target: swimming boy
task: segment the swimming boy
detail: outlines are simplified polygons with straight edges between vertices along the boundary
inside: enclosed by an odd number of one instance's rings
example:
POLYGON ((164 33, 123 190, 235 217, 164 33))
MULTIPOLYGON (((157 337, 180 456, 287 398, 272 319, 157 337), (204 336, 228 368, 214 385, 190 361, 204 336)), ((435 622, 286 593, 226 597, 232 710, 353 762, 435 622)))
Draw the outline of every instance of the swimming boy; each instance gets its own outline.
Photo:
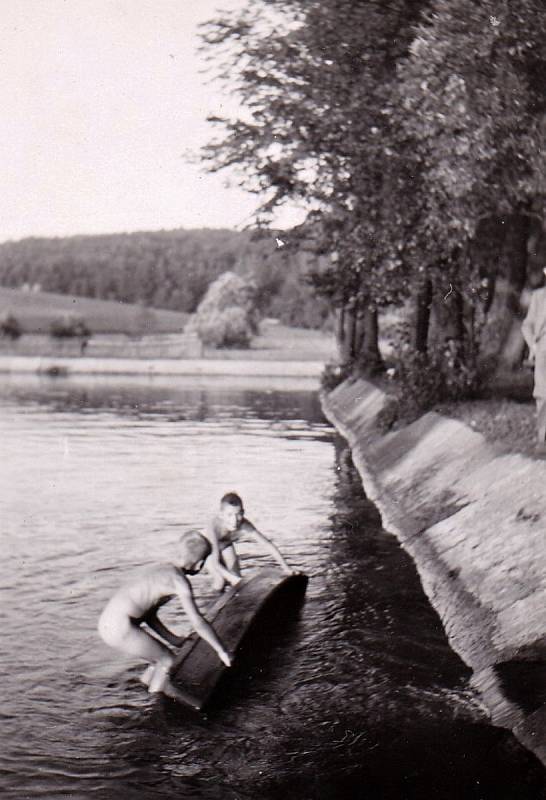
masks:
POLYGON ((223 663, 230 667, 230 658, 212 627, 202 615, 196 606, 188 576, 198 574, 212 550, 208 540, 197 531, 189 531, 182 535, 179 545, 180 567, 170 563, 161 563, 148 568, 134 580, 121 587, 108 603, 100 617, 98 625, 99 634, 105 643, 127 654, 140 657, 151 664, 142 676, 142 681, 148 685, 149 692, 162 692, 174 698, 184 699, 184 694, 174 687, 169 678, 169 673, 174 661, 173 653, 163 642, 179 647, 184 638, 177 636, 164 626, 157 616, 158 609, 174 597, 178 597, 194 629, 216 652, 223 663), (161 642, 145 629, 144 625, 161 637, 161 642))
POLYGON ((248 534, 260 544, 274 557, 285 572, 292 574, 291 569, 276 546, 267 538, 245 517, 242 500, 238 494, 230 492, 226 494, 221 498, 219 510, 205 532, 210 542, 212 550, 206 567, 213 577, 213 588, 221 592, 227 583, 236 584, 240 578, 240 565, 234 545, 242 535, 248 534))

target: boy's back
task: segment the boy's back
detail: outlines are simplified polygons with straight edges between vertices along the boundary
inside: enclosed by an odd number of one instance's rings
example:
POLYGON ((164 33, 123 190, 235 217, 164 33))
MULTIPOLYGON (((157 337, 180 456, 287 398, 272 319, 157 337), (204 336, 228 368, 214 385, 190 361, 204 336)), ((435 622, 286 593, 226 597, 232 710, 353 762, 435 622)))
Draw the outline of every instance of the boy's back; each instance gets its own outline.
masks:
POLYGON ((167 602, 179 592, 180 583, 187 580, 173 563, 163 562, 143 569, 133 578, 122 585, 109 602, 108 606, 115 606, 118 610, 123 611, 129 616, 135 619, 140 619, 153 608, 157 608, 167 602))

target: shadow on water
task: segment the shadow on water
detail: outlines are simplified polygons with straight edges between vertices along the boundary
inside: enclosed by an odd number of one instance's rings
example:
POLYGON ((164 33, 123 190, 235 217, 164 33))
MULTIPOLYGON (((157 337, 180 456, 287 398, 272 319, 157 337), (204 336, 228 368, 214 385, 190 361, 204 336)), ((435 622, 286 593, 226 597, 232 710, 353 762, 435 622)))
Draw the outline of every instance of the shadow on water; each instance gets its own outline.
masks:
POLYGON ((135 729, 135 737, 121 757, 134 763, 133 783, 142 790, 157 772, 158 762, 170 765, 151 796, 170 798, 175 790, 189 798, 262 798, 266 800, 421 800, 537 800, 546 796, 543 768, 508 732, 491 726, 469 688, 470 672, 449 648, 439 619, 424 597, 414 566, 395 539, 381 530, 377 513, 362 494, 360 482, 346 450, 338 450, 335 502, 325 575, 311 577, 305 606, 286 623, 281 614, 256 628, 243 649, 236 669, 225 678, 219 700, 204 717, 185 711, 165 700, 151 707, 135 729))
POLYGON ((236 659, 233 669, 225 671, 206 709, 207 716, 213 719, 218 710, 230 705, 237 700, 244 701, 252 695, 254 687, 259 687, 261 682, 271 680, 276 673, 283 673, 289 666, 289 653, 296 647, 301 634, 301 614, 305 601, 305 583, 275 593, 260 610, 244 637, 237 650, 236 659))
POLYGON ((526 713, 532 713, 546 703, 546 661, 518 661, 504 662, 495 666, 495 671, 499 677, 500 687, 508 700, 515 703, 526 713))

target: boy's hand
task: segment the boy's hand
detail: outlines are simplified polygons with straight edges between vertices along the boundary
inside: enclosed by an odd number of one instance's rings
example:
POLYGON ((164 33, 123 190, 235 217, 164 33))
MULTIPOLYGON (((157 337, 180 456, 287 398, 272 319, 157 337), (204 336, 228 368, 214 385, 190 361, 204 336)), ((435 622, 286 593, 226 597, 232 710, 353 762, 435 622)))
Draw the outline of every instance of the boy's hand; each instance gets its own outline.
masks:
POLYGON ((218 651, 218 654, 221 661, 228 667, 230 667, 232 663, 232 661, 228 653, 224 650, 220 651, 218 651))
POLYGON ((233 574, 229 579, 230 585, 232 586, 236 586, 239 584, 242 579, 240 576, 237 576, 233 574))

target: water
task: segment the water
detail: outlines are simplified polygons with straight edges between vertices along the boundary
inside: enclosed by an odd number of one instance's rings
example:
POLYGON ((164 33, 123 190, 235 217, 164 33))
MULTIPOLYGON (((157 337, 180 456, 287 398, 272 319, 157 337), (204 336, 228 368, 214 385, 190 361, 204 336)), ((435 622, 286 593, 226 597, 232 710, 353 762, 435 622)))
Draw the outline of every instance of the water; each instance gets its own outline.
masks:
MULTIPOLYGON (((479 703, 469 688, 469 672, 450 650, 438 620, 422 592, 413 566, 394 538, 382 531, 375 511, 364 496, 347 450, 322 418, 315 395, 304 383, 268 390, 258 382, 117 380, 33 379, 4 381, 0 393, 2 537, 0 658, 3 666, 0 739, 0 789, 2 798, 211 798, 310 798, 398 798, 533 799, 544 797, 544 772, 507 732, 489 726, 479 703), (286 631, 262 630, 245 661, 224 685, 222 701, 205 716, 191 714, 163 699, 147 695, 138 679, 143 665, 115 654, 98 640, 95 625, 101 609, 120 581, 141 565, 170 556, 180 531, 204 524, 223 491, 240 491, 251 519, 273 537, 289 561, 310 576, 306 604, 286 631)), ((204 607, 213 598, 204 575, 193 579, 198 603, 204 607)), ((173 602, 162 616, 178 633, 188 630, 173 602)), ((243 559, 243 569, 268 562, 250 543, 243 559)))

